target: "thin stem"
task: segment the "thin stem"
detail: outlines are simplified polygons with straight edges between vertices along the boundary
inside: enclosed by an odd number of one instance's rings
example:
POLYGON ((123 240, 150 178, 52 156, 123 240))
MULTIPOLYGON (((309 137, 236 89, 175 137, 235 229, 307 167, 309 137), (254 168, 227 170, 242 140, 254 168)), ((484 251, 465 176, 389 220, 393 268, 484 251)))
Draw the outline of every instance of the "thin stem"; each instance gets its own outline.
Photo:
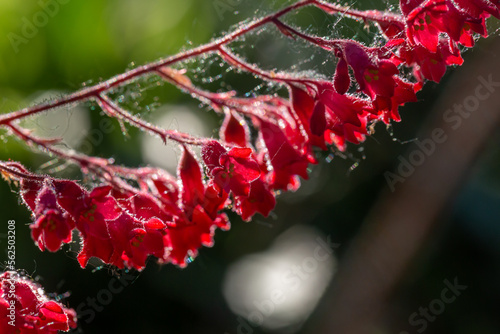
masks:
POLYGON ((97 101, 101 108, 110 116, 125 121, 131 125, 140 129, 148 131, 159 136, 165 143, 168 138, 182 144, 195 145, 203 145, 208 140, 196 138, 187 134, 173 130, 168 130, 158 127, 131 114, 112 101, 109 97, 104 94, 100 94, 97 101))
MULTIPOLYGON (((163 78, 167 81, 178 87, 203 103, 211 104, 213 108, 216 112, 221 112, 220 108, 225 107, 238 110, 239 112, 251 115, 257 115, 249 109, 257 109, 262 106, 263 103, 270 102, 270 100, 275 100, 278 98, 271 96, 261 96, 258 98, 241 98, 235 97, 232 91, 220 93, 214 93, 201 89, 186 82, 185 78, 179 79, 178 75, 172 75, 170 70, 168 71, 163 69, 157 72, 163 78)), ((287 78, 286 81, 298 81, 302 82, 305 80, 301 79, 287 78)), ((266 105, 266 110, 270 110, 271 104, 266 105)), ((261 71, 263 76, 270 75, 263 71, 261 71)), ((281 103, 286 104, 284 100, 281 103)), ((233 56, 229 52, 228 55, 233 56)), ((252 66, 247 64, 246 64, 246 66, 252 66)))
MULTIPOLYGON (((123 190, 136 191, 136 189, 130 185, 117 175, 136 175, 129 172, 135 169, 113 165, 111 161, 103 158, 88 156, 84 154, 65 151, 57 148, 53 146, 52 141, 48 141, 37 137, 30 134, 28 130, 22 128, 16 125, 10 124, 8 126, 12 131, 13 133, 24 141, 38 146, 42 149, 51 153, 66 161, 71 161, 79 165, 84 172, 89 171, 95 175, 100 177, 107 181, 112 186, 119 191, 123 190)), ((30 174, 32 179, 41 180, 46 178, 34 174, 30 174)))
POLYGON ((265 71, 261 69, 254 65, 247 62, 240 57, 236 55, 225 47, 221 47, 219 50, 220 54, 225 61, 234 66, 243 70, 251 73, 269 81, 281 83, 296 83, 304 85, 309 87, 316 81, 311 79, 306 79, 295 77, 285 74, 265 71))
POLYGON ((303 39, 328 51, 332 51, 332 47, 338 44, 339 40, 329 40, 316 36, 312 36, 301 32, 282 22, 277 18, 272 21, 281 31, 286 31, 303 39))
POLYGON ((8 177, 12 175, 16 177, 21 180, 22 179, 37 181, 42 181, 46 179, 46 176, 38 175, 33 174, 25 171, 24 168, 20 168, 16 166, 18 164, 16 163, 8 162, 4 162, 0 161, 0 168, 1 174, 8 177), (19 170, 12 169, 12 167, 19 169, 19 170))
POLYGON ((396 13, 388 12, 383 12, 375 10, 362 11, 349 8, 345 7, 319 0, 315 0, 314 5, 321 9, 330 13, 331 14, 338 13, 347 16, 355 18, 360 18, 366 21, 381 23, 397 23, 404 24, 404 20, 403 16, 396 13))
POLYGON ((115 176, 115 172, 109 160, 96 157, 90 157, 80 153, 68 152, 52 146, 54 141, 39 138, 35 136, 31 135, 29 131, 18 126, 10 123, 7 125, 12 132, 12 133, 28 144, 33 144, 37 146, 42 150, 53 154, 60 158, 68 161, 72 161, 80 166, 82 170, 86 170, 90 171, 94 174, 102 177, 112 184, 117 186, 119 188, 124 186, 125 182, 115 176))
MULTIPOLYGON (((168 68, 163 68, 156 71, 158 75, 162 77, 166 81, 177 87, 184 92, 189 94, 204 103, 214 105, 227 106, 227 97, 234 94, 233 92, 215 93, 201 89, 192 85, 190 81, 188 83, 184 76, 181 77, 175 73, 172 69, 168 68)), ((215 112, 220 112, 220 110, 216 109, 215 112)))

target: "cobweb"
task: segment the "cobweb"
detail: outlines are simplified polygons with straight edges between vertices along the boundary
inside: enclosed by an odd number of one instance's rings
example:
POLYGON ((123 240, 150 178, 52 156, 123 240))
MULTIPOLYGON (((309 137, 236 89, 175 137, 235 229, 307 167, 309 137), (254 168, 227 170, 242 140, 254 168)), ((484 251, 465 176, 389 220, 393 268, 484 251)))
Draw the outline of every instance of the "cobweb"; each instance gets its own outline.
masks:
MULTIPOLYGON (((331 80, 335 71, 337 59, 329 52, 313 45, 299 38, 293 39, 284 35, 271 23, 240 38, 229 45, 230 49, 250 63, 255 64, 267 71, 284 72, 311 78, 331 80)), ((283 85, 267 82, 259 79, 250 74, 237 70, 226 64, 217 55, 211 54, 188 62, 188 75, 196 85, 212 90, 219 91, 236 90, 241 97, 251 97, 265 94, 287 97, 288 92, 283 85)), ((310 35, 315 35, 330 39, 339 39, 343 38, 356 40, 367 46, 379 46, 385 43, 376 26, 339 15, 329 15, 316 8, 308 7, 289 13, 280 20, 297 29, 310 35)), ((248 18, 242 25, 248 24, 252 20, 266 15, 295 2, 296 1, 273 1, 247 2, 240 2, 238 11, 253 14, 246 14, 248 18)), ((349 147, 348 151, 343 153, 333 150, 322 154, 328 163, 336 156, 352 161, 351 172, 365 158, 363 145, 349 147)), ((376 0, 369 1, 355 1, 345 5, 355 9, 374 9, 396 11, 398 2, 393 0, 380 1, 376 0)), ((228 29, 228 33, 241 26, 239 24, 228 29)), ((356 94, 357 87, 353 86, 350 92, 356 94)), ((410 72, 406 74, 407 78, 411 78, 410 72)))
MULTIPOLYGON (((292 39, 284 35, 271 23, 240 38, 229 45, 230 49, 247 61, 267 71, 284 72, 312 78, 330 80, 334 74, 337 60, 331 53, 304 41, 300 38, 292 39)), ((174 65, 179 69, 187 69, 186 74, 197 87, 215 92, 236 91, 239 97, 251 97, 266 94, 286 97, 288 93, 284 86, 265 81, 229 66, 218 55, 211 53, 174 65)), ((309 7, 293 11, 282 18, 283 22, 305 33, 331 39, 353 39, 367 46, 379 46, 384 44, 385 40, 378 31, 377 26, 340 15, 329 15, 316 8, 309 7)), ((157 77, 148 77, 119 88, 114 93, 114 98, 124 106, 146 118, 160 106, 169 102, 161 96, 171 96, 164 93, 168 86, 157 77)), ((226 29, 228 33, 250 22, 296 2, 295 0, 262 1, 232 1, 236 3, 233 15, 247 18, 246 20, 226 29)), ((398 0, 360 0, 344 3, 346 7, 363 10, 373 9, 398 12, 398 0)), ((345 154, 335 151, 327 152, 324 158, 329 162, 336 156, 352 160, 354 169, 364 157, 364 147, 351 145, 345 154)), ((210 107, 195 101, 192 108, 211 112, 210 107)), ((402 74, 407 80, 412 81, 411 70, 406 70, 402 74)), ((391 126, 387 126, 387 132, 396 141, 403 142, 394 136, 391 126)), ((349 92, 359 94, 354 84, 349 92)), ((194 47, 188 41, 185 48, 194 47)), ((127 133, 125 126, 122 132, 127 133)), ((221 32, 217 37, 224 36, 221 32)), ((371 140, 378 140, 372 136, 371 140)), ((497 28, 494 33, 499 33, 497 28)))

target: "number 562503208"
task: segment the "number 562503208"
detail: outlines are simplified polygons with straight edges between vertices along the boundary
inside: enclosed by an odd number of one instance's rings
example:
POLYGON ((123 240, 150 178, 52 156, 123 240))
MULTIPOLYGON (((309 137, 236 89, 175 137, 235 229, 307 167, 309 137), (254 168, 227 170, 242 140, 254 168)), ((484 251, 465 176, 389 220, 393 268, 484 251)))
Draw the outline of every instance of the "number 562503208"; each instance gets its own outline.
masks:
POLYGON ((8 259, 6 263, 6 269, 14 271, 15 269, 15 245, 16 241, 15 234, 15 221, 13 220, 9 220, 8 222, 7 245, 8 243, 7 250, 7 255, 8 259))

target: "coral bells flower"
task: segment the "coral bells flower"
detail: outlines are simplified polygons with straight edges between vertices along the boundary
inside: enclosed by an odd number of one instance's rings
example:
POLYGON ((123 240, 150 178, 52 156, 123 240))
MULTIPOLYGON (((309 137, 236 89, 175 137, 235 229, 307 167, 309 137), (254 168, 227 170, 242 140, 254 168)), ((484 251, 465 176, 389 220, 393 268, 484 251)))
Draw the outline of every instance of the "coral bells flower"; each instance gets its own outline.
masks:
POLYGON ((50 251, 55 252, 61 247, 62 243, 67 243, 71 241, 71 232, 75 226, 75 224, 72 218, 60 208, 56 201, 56 196, 53 188, 50 184, 50 182, 46 182, 38 194, 36 201, 34 214, 36 219, 34 223, 30 225, 32 238, 37 244, 40 250, 44 251, 46 248, 50 251))
POLYGON ((343 58, 341 54, 339 54, 339 59, 334 76, 334 86, 336 91, 340 94, 345 94, 348 90, 351 84, 347 61, 343 58))
POLYGON ((43 184, 42 182, 35 181, 24 179, 22 179, 20 183, 20 194, 22 199, 24 203, 33 214, 36 210, 36 202, 38 194, 43 184))
POLYGON ((71 241, 71 232, 75 226, 74 222, 70 216, 57 204, 55 190, 48 178, 45 182, 22 180, 20 190, 22 199, 25 204, 32 212, 34 222, 30 225, 32 238, 42 251, 46 249, 53 252, 58 251, 63 243, 67 243, 71 241))
POLYGON ((377 99, 373 102, 374 110, 374 115, 376 115, 378 119, 380 119, 387 124, 392 120, 397 121, 401 120, 398 109, 399 109, 399 106, 403 105, 409 102, 415 102, 418 100, 416 94, 421 88, 421 83, 411 83, 404 80, 396 76, 396 85, 394 95, 389 99, 377 99))
POLYGON ((72 328, 76 328, 76 314, 74 310, 65 308, 57 302, 48 299, 41 287, 25 278, 20 277, 17 272, 6 272, 0 275, 0 333, 5 334, 56 334, 60 331, 68 331, 72 328))
POLYGON ((263 179, 259 178, 251 183, 250 191, 248 196, 237 196, 235 199, 235 205, 236 211, 244 221, 249 221, 253 215, 257 212, 261 213, 263 216, 267 217, 276 204, 275 196, 263 179))
POLYGON ((379 59, 379 50, 366 47, 357 42, 351 41, 345 41, 338 44, 336 54, 339 58, 339 61, 334 79, 334 83, 336 90, 339 94, 344 94, 349 86, 349 76, 346 68, 348 64, 352 69, 360 90, 366 94, 373 100, 378 96, 388 98, 393 97, 395 85, 394 76, 399 73, 396 65, 390 59, 379 59))
POLYGON ((415 76, 419 81, 423 81, 424 78, 437 82, 439 82, 444 75, 448 66, 457 65, 461 65, 463 62, 460 52, 452 43, 449 38, 441 37, 439 43, 437 50, 433 53, 420 45, 414 46, 405 45, 400 49, 399 54, 400 59, 407 64, 414 67, 414 72, 415 76))
POLYGON ((181 267, 185 267, 198 253, 198 249, 204 246, 209 247, 213 246, 213 238, 214 232, 217 226, 216 222, 210 218, 200 205, 198 205, 193 209, 190 221, 178 221, 174 227, 168 229, 164 241, 166 246, 169 251, 168 258, 165 260, 181 267))
POLYGON ((496 0, 454 0, 454 2, 472 16, 475 17, 485 16, 485 13, 491 14, 500 20, 500 1, 496 0))
POLYGON ((58 202, 72 217, 75 221, 76 228, 80 231, 83 239, 82 244, 82 248, 77 258, 81 266, 84 268, 91 257, 96 257, 102 260, 106 263, 111 263, 119 267, 123 267, 122 263, 115 261, 111 261, 114 254, 114 246, 109 234, 107 222, 118 218, 122 211, 113 197, 109 195, 111 188, 108 186, 96 187, 89 193, 74 182, 70 181, 56 181, 55 185, 58 195, 58 202))
POLYGON ((228 193, 232 191, 235 196, 247 196, 250 191, 250 183, 258 178, 261 173, 259 166, 252 156, 252 148, 245 148, 233 147, 228 151, 216 141, 211 141, 202 147, 202 157, 216 186, 228 193))
POLYGON ((299 176, 308 180, 308 175, 307 170, 310 160, 307 153, 294 146, 287 137, 279 125, 275 124, 269 120, 264 120, 260 119, 255 121, 259 123, 260 133, 260 144, 266 153, 261 155, 264 164, 270 166, 269 183, 273 189, 279 189, 296 191, 300 185, 299 176))
POLYGON ((76 185, 67 183, 60 183, 58 187, 61 196, 66 193, 79 194, 80 204, 72 213, 76 221, 76 225, 82 236, 82 248, 77 258, 81 266, 85 267, 91 257, 99 258, 104 262, 115 266, 119 268, 132 267, 140 270, 144 268, 147 257, 151 255, 162 258, 165 252, 163 241, 163 230, 166 226, 157 216, 163 218, 167 216, 152 198, 145 194, 137 193, 129 193, 127 200, 117 198, 117 193, 112 191, 112 187, 106 185, 97 187, 87 194, 83 189, 76 185))
POLYGON ((352 95, 344 94, 339 94, 332 83, 325 81, 312 81, 308 83, 314 88, 305 90, 296 86, 292 85, 291 91, 294 111, 303 124, 309 135, 314 145, 324 149, 326 144, 335 144, 340 150, 344 150, 346 141, 358 143, 364 140, 364 137, 367 132, 366 127, 368 114, 374 112, 371 103, 367 100, 352 95))
POLYGON ((407 24, 407 35, 409 40, 412 45, 421 45, 433 53, 437 52, 440 34, 445 33, 455 42, 460 43, 468 47, 473 46, 473 39, 470 38, 472 31, 480 34, 486 36, 487 34, 484 23, 485 16, 480 15, 473 17, 468 13, 458 9, 451 0, 401 0, 400 5, 401 9, 406 18, 407 24))
POLYGON ((148 256, 152 255, 158 258, 163 258, 165 251, 163 240, 163 235, 162 231, 166 226, 161 220, 154 218, 144 224, 126 213, 122 213, 118 218, 107 222, 109 234, 114 250, 110 262, 120 268, 128 267, 132 267, 140 270, 145 267, 148 256))
POLYGON ((189 263, 189 259, 196 257, 199 247, 204 246, 209 247, 213 245, 213 236, 216 228, 228 229, 229 227, 227 216, 217 212, 224 206, 225 200, 224 195, 220 196, 214 189, 206 188, 203 182, 203 178, 200 166, 198 162, 192 154, 186 147, 183 146, 183 152, 179 162, 178 173, 181 184, 180 200, 184 209, 182 215, 175 218, 174 225, 166 230, 164 238, 164 244, 168 251, 168 255, 162 260, 165 262, 170 262, 184 268, 189 263))
POLYGON ((249 220, 251 216, 258 212, 267 217, 275 205, 275 196, 261 177, 265 177, 265 173, 262 173, 257 162, 253 159, 252 149, 233 147, 228 151, 215 141, 211 141, 202 147, 202 156, 216 187, 222 189, 227 193, 231 190, 235 197, 235 211, 240 214, 243 220, 249 220))

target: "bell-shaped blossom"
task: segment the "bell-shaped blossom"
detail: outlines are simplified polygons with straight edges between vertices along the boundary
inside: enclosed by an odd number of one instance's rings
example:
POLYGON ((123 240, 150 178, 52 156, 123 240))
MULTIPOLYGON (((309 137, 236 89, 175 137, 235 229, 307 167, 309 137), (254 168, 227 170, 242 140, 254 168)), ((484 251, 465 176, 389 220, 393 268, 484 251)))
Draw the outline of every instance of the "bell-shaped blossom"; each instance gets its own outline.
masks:
POLYGON ((306 129, 308 129, 309 137, 315 139, 315 145, 324 148, 325 144, 336 144, 340 150, 344 150, 346 140, 354 143, 358 143, 364 140, 364 136, 367 132, 366 127, 368 114, 374 112, 370 101, 348 94, 339 94, 336 90, 331 82, 323 81, 312 81, 308 84, 313 85, 314 89, 304 90, 296 86, 292 88, 294 111, 298 114, 306 129))
POLYGON ((37 284, 25 278, 21 277, 15 272, 5 272, 0 275, 0 332, 3 334, 56 334, 62 331, 67 332, 71 329, 76 327, 77 316, 74 310, 66 308, 59 303, 48 298, 44 293, 43 289, 37 284))
POLYGON ((373 103, 374 109, 374 114, 377 115, 377 118, 388 124, 392 120, 396 121, 400 121, 401 119, 398 111, 399 107, 409 102, 416 102, 417 100, 416 92, 420 90, 422 85, 421 83, 412 83, 397 77, 396 80, 396 85, 394 94, 391 98, 387 99, 380 98, 375 100, 373 103))
POLYGON ((113 220, 109 220, 107 223, 110 239, 113 245, 113 253, 109 262, 119 268, 132 267, 140 270, 144 268, 147 257, 152 255, 158 258, 163 258, 165 253, 165 248, 163 242, 163 231, 166 226, 162 221, 156 218, 152 218, 145 223, 140 222, 128 214, 122 213, 119 217, 113 220))
POLYGON ((209 247, 213 245, 213 238, 214 232, 217 227, 224 229, 229 228, 229 223, 226 215, 216 212, 225 202, 225 196, 220 196, 212 189, 206 188, 203 179, 200 166, 198 162, 187 148, 183 146, 183 150, 177 171, 181 184, 180 200, 184 208, 184 213, 181 217, 176 217, 173 226, 166 229, 163 239, 167 252, 161 262, 170 262, 184 268, 190 260, 196 256, 200 247, 205 246, 209 247))
POLYGON ((252 156, 252 149, 247 147, 246 148, 234 147, 228 151, 216 141, 210 141, 202 147, 202 157, 216 186, 228 193, 232 191, 235 196, 248 196, 250 189, 250 183, 258 178, 261 173, 259 166, 252 156))
POLYGON ((441 37, 437 50, 433 53, 422 46, 419 45, 413 46, 404 45, 399 51, 399 55, 403 62, 410 66, 414 66, 414 74, 419 81, 423 81, 424 78, 437 82, 439 82, 444 75, 448 66, 457 65, 461 65, 463 62, 460 52, 447 37, 441 37))
POLYGON ((486 13, 494 16, 498 19, 500 19, 500 1, 496 0, 454 0, 455 3, 461 8, 468 13, 473 17, 477 18, 485 15, 486 13))
MULTIPOLYGON (((317 147, 323 150, 327 149, 324 138, 323 133, 315 134, 322 131, 314 131, 311 129, 311 118, 313 113, 316 102, 315 97, 310 94, 310 92, 294 84, 289 84, 289 92, 292 105, 292 109, 291 110, 294 115, 297 122, 301 124, 304 132, 306 132, 309 145, 317 147)), ((312 125, 314 128, 317 124, 312 125)))
POLYGON ((20 194, 22 199, 24 203, 33 214, 36 209, 36 201, 38 194, 43 186, 43 182, 35 181, 26 179, 22 179, 20 183, 20 194))
POLYGON ((282 128, 269 120, 260 119, 255 121, 259 124, 259 144, 265 153, 259 156, 268 167, 269 174, 268 181, 272 189, 278 189, 296 191, 300 185, 299 176, 308 180, 307 168, 310 162, 307 153, 294 146, 287 137, 282 128))
POLYGON ((350 86, 351 82, 348 68, 348 64, 346 60, 341 56, 338 61, 333 81, 335 89, 339 94, 345 94, 348 90, 350 86))
POLYGON ((43 252, 46 249, 53 252, 57 251, 63 243, 69 243, 72 237, 71 232, 75 226, 73 219, 57 204, 57 198, 50 182, 46 182, 38 193, 35 204, 34 216, 35 220, 33 224, 30 225, 32 238, 43 252))
POLYGON ((77 228, 80 232, 82 237, 82 247, 77 257, 81 266, 84 268, 91 257, 95 257, 100 259, 106 263, 110 263, 114 252, 115 247, 109 235, 107 221, 117 219, 123 211, 113 197, 109 195, 112 187, 106 186, 96 187, 89 193, 72 181, 58 181, 54 183, 58 194, 58 203, 62 207, 69 213, 74 220, 77 228))
POLYGON ((177 204, 180 194, 179 186, 176 179, 172 176, 164 171, 160 170, 155 170, 147 175, 146 179, 150 190, 151 196, 153 196, 157 201, 161 202, 162 211, 169 213, 172 212, 179 212, 180 210, 177 204))
POLYGON ((411 45, 421 45, 432 53, 437 51, 441 33, 446 33, 452 41, 459 43, 469 47, 472 46, 473 41, 470 37, 473 31, 484 36, 487 34, 484 23, 485 15, 471 16, 468 12, 458 9, 453 1, 449 0, 404 0, 399 3, 406 20, 407 28, 407 36, 411 45))
POLYGON ((354 41, 344 41, 338 45, 336 54, 339 58, 339 62, 334 79, 335 88, 340 88, 339 94, 345 93, 348 82, 342 83, 339 77, 346 81, 349 79, 348 72, 341 75, 337 72, 341 73, 346 72, 345 66, 349 65, 352 69, 360 90, 370 97, 373 101, 377 96, 386 97, 393 97, 395 86, 395 77, 399 72, 396 66, 391 59, 381 59, 379 56, 379 50, 366 47, 359 43, 354 41))
POLYGON ((235 207, 236 211, 244 221, 249 221, 254 214, 258 212, 266 218, 274 208, 276 204, 275 196, 263 179, 259 178, 251 183, 250 191, 248 196, 237 196, 235 199, 235 207))
POLYGON ((210 247, 213 245, 213 238, 214 232, 217 226, 211 218, 210 218, 199 204, 193 210, 190 221, 175 224, 175 227, 169 228, 164 238, 164 243, 167 248, 168 256, 167 261, 184 268, 188 264, 190 260, 197 256, 199 248, 203 246, 210 247))

